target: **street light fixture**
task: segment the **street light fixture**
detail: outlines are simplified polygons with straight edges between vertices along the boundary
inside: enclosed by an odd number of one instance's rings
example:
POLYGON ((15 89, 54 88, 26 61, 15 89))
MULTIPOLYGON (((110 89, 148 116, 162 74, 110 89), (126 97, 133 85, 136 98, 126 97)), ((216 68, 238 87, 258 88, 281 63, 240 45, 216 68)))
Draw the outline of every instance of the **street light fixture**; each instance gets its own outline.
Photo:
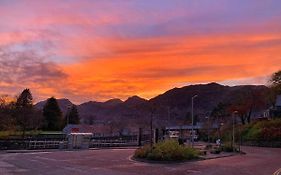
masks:
POLYGON ((194 102, 193 102, 196 97, 198 97, 198 95, 194 95, 192 98, 192 149, 194 146, 194 114, 193 110, 194 106, 194 102))

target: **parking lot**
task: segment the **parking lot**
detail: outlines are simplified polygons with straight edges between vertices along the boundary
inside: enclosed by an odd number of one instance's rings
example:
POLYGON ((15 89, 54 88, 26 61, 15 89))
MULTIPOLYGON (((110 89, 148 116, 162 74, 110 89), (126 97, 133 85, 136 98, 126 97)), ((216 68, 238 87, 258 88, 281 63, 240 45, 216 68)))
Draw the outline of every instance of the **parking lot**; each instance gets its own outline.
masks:
POLYGON ((232 175, 248 175, 252 174, 259 175, 263 175, 272 174, 280 168, 281 168, 281 148, 269 148, 243 147, 243 150, 248 154, 209 160, 196 161, 174 164, 152 164, 137 162, 130 159, 135 149, 107 149, 95 150, 73 151, 36 152, 26 153, 0 153, 0 174, 3 175, 15 174, 24 175, 35 175, 39 174, 48 175, 79 175, 86 175, 90 174, 101 175, 149 175, 153 174, 162 175, 183 175, 196 174, 221 175, 225 174, 232 175))

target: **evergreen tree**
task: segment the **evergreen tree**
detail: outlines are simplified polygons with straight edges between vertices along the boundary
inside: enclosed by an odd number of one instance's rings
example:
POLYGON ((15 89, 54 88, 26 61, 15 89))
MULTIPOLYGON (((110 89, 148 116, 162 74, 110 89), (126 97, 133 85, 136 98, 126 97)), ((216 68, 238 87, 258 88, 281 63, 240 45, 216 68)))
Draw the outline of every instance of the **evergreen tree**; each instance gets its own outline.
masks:
POLYGON ((74 104, 69 110, 66 115, 65 118, 65 124, 79 124, 80 122, 79 114, 77 108, 76 104, 75 106, 74 104))
POLYGON ((29 89, 24 89, 17 99, 16 103, 15 104, 15 112, 14 114, 17 125, 20 127, 23 132, 23 138, 25 135, 25 133, 27 129, 33 129, 33 121, 35 121, 36 117, 35 112, 33 108, 33 98, 31 93, 29 89))
POLYGON ((60 109, 57 101, 56 98, 52 97, 48 99, 43 109, 43 114, 45 121, 45 129, 50 130, 61 130, 62 128, 63 120, 62 113, 60 109))
POLYGON ((29 89, 24 89, 23 91, 17 99, 16 106, 16 107, 21 108, 28 108, 33 106, 33 98, 31 93, 29 89))

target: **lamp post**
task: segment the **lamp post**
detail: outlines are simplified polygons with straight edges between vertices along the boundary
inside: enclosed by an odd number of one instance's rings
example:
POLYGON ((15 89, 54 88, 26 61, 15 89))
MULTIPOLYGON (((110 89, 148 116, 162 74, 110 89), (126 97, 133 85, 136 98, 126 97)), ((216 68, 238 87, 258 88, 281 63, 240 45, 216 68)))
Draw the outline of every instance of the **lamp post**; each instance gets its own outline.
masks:
POLYGON ((232 123, 232 141, 233 153, 235 150, 235 114, 239 112, 238 111, 234 111, 232 114, 232 120, 233 118, 232 123))
POLYGON ((194 99, 199 95, 194 95, 192 98, 192 149, 194 146, 194 114, 193 110, 194 106, 194 101, 193 103, 194 99))
POLYGON ((210 144, 209 133, 210 129, 209 122, 209 118, 211 117, 208 116, 204 117, 208 120, 207 123, 207 134, 208 142, 208 146, 210 144))
POLYGON ((153 102, 151 110, 150 123, 150 136, 151 134, 150 139, 150 145, 152 149, 153 143, 153 117, 155 108, 155 104, 153 102))

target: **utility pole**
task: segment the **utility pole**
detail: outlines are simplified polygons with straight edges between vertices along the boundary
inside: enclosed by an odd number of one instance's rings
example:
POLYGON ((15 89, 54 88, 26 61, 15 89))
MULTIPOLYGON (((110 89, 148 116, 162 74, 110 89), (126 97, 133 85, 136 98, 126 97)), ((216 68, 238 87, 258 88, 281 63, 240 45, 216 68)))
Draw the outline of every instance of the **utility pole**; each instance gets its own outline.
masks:
POLYGON ((194 95, 192 98, 192 149, 194 146, 194 114, 193 110, 194 106, 194 99, 199 95, 194 95))

